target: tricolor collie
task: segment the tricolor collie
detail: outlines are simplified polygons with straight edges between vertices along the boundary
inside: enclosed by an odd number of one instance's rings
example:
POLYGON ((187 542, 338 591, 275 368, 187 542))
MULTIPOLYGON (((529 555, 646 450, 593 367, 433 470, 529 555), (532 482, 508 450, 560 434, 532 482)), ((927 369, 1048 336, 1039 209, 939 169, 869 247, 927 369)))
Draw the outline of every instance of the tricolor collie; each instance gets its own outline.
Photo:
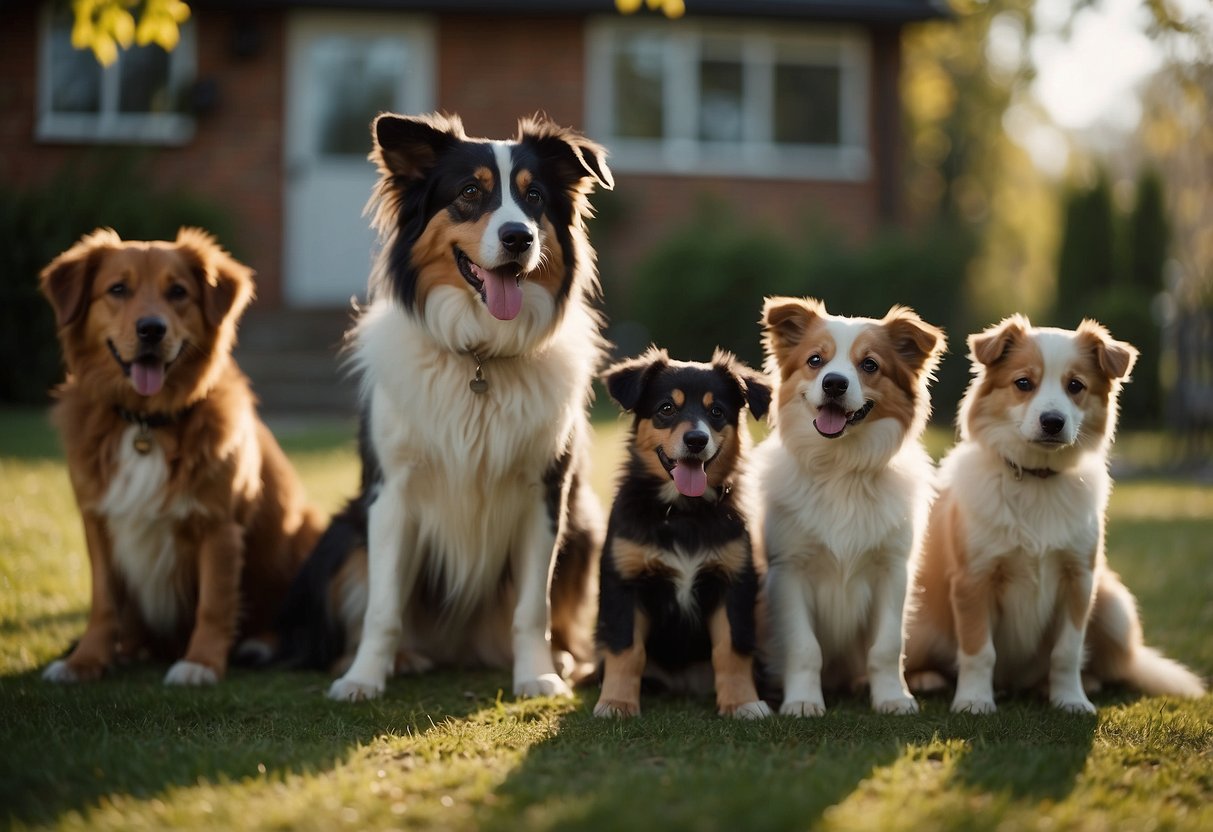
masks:
POLYGON ((694 689, 698 675, 713 679, 719 714, 741 718, 761 718, 771 713, 756 691, 753 662, 760 569, 756 561, 741 480, 748 437, 744 410, 762 419, 770 403, 770 388, 763 378, 727 353, 717 352, 709 364, 671 361, 665 351, 654 348, 637 358, 616 364, 604 374, 608 392, 624 411, 634 414, 628 452, 611 512, 602 560, 597 638, 604 655, 603 690, 593 713, 607 718, 639 715, 641 678, 648 675, 674 689, 694 689))
POLYGON ((918 710, 903 677, 903 618, 908 584, 917 560, 931 497, 932 464, 920 441, 930 410, 928 383, 945 347, 944 333, 904 307, 895 307, 882 319, 840 317, 827 314, 824 304, 812 299, 768 298, 762 316, 769 371, 779 379, 774 433, 759 447, 757 472, 762 488, 774 657, 785 688, 781 714, 816 717, 824 712, 823 688, 849 689, 866 678, 874 710, 909 714, 918 710))
MULTIPOLYGON (((237 636, 270 637, 290 582, 323 528, 321 516, 308 507, 288 460, 257 415, 248 382, 230 357, 238 318, 252 296, 252 275, 199 229, 182 229, 174 242, 124 242, 112 231, 99 229, 56 258, 41 274, 41 288, 54 307, 68 375, 57 391, 53 417, 62 435, 70 477, 83 520, 92 578, 92 605, 85 633, 67 657, 48 666, 43 676, 58 683, 97 678, 114 660, 149 655, 174 662, 164 679, 167 684, 208 685, 223 677, 237 636)), ((244 645, 265 654, 271 645, 249 640, 244 645)))
POLYGON ((516 695, 567 695, 570 658, 590 668, 594 569, 601 536, 601 512, 584 479, 586 407, 602 352, 598 318, 588 303, 598 287, 585 227, 593 186, 613 187, 602 147, 544 119, 524 119, 513 141, 470 139, 456 117, 380 115, 374 122, 372 156, 382 174, 371 201, 383 248, 372 271, 371 301, 349 336, 352 359, 363 380, 362 491, 333 522, 302 576, 286 621, 287 654, 311 664, 349 666, 328 692, 336 700, 377 698, 393 670, 423 670, 434 663, 512 667, 516 695))
POLYGON ((1113 339, 1103 326, 1086 320, 1074 331, 1035 327, 1018 314, 968 339, 974 376, 962 403, 958 419, 961 440, 941 463, 940 495, 932 510, 907 641, 907 671, 916 688, 942 685, 941 673, 957 677, 953 711, 994 712, 996 689, 1045 688, 1054 707, 1093 714, 1082 680, 1124 682, 1149 693, 1199 697, 1204 686, 1191 672, 1143 645, 1135 600, 1104 561, 1105 513, 1111 487, 1107 457, 1115 428, 1118 394, 1138 355, 1134 346, 1113 339))

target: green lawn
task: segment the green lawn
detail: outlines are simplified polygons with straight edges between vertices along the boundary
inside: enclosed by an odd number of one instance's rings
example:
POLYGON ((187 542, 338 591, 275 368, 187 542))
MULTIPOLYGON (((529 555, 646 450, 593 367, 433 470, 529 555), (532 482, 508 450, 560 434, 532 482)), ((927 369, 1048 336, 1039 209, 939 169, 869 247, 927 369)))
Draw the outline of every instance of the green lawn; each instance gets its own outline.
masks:
MULTIPOLYGON (((946 698, 927 699, 924 715, 904 718, 871 715, 860 697, 837 700, 823 720, 734 723, 714 717, 710 702, 648 698, 642 719, 625 724, 596 721, 589 715, 597 691, 585 690, 573 701, 510 701, 508 673, 443 673, 392 682, 385 700, 359 705, 328 703, 322 674, 236 672, 213 690, 169 690, 161 686, 162 666, 128 670, 88 687, 51 687, 37 673, 83 629, 89 578, 82 537, 57 447, 40 412, 0 412, 0 823, 22 828, 362 829, 366 828, 515 829, 903 829, 1046 828, 1085 829, 1213 829, 1213 696, 1190 704, 1139 698, 1115 690, 1097 698, 1097 717, 1058 715, 1033 699, 1008 701, 990 718, 949 714, 946 698)), ((1213 664, 1213 488, 1179 481, 1137 479, 1120 483, 1113 498, 1108 556, 1140 599, 1149 640, 1207 675, 1213 664)), ((281 435, 316 501, 331 509, 352 491, 357 476, 351 425, 283 425, 281 435)), ((619 449, 619 423, 600 424, 594 485, 605 497, 619 449)), ((933 446, 947 445, 947 432, 938 432, 933 446)))

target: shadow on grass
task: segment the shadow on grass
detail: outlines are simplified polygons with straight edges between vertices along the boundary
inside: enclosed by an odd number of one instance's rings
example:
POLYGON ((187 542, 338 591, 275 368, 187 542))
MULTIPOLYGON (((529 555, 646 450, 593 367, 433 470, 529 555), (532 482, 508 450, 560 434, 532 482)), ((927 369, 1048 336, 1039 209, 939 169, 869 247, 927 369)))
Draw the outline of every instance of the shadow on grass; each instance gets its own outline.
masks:
POLYGON ((381 736, 424 733, 446 717, 463 718, 497 694, 501 675, 437 673, 390 684, 385 699, 357 705, 332 702, 323 697, 330 680, 322 674, 233 670, 222 684, 206 689, 165 688, 161 682, 165 667, 143 665, 117 671, 98 683, 58 687, 42 681, 36 672, 0 678, 0 825, 49 823, 73 812, 86 812, 114 794, 150 800, 177 787, 278 775, 324 772, 348 758, 352 750, 381 736))
MULTIPOLYGON (((872 714, 864 699, 851 697, 832 703, 822 719, 773 718, 757 723, 734 722, 716 717, 709 702, 646 701, 642 718, 626 722, 602 721, 591 716, 597 690, 586 690, 586 705, 565 717, 556 736, 534 747, 496 792, 496 800, 478 816, 478 826, 487 829, 606 829, 629 828, 762 829, 813 828, 827 811, 874 781, 882 789, 880 771, 899 767, 912 750, 957 747, 956 739, 964 749, 952 768, 949 782, 970 792, 1004 794, 1029 804, 1063 798, 1075 788, 1091 748, 1097 719, 1054 713, 1038 702, 1012 701, 994 718, 951 714, 943 701, 929 701, 922 715, 908 718, 872 714)), ((912 798, 912 794, 893 794, 893 800, 912 798)))

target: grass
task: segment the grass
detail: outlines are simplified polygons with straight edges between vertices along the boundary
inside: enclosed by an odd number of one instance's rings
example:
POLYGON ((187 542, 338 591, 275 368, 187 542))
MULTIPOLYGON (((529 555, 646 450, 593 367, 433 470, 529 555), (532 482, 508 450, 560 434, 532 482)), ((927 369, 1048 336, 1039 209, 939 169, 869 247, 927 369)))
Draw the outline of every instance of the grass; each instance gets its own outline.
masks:
MULTIPOLYGON (((819 720, 737 724, 715 717, 708 701, 647 698, 643 718, 626 724, 598 722, 589 714, 597 691, 584 689, 573 702, 510 699, 508 673, 447 671, 392 682, 382 701, 353 706, 325 701, 326 678, 319 674, 237 671, 213 690, 170 690, 160 684, 163 667, 124 669, 98 684, 67 688, 42 683, 37 672, 82 630, 89 588, 83 541, 58 447, 40 412, 0 412, 0 822, 21 829, 429 829, 914 829, 1028 828, 1077 829, 1213 829, 1213 697, 1182 703, 1112 691, 1098 697, 1096 717, 1062 716, 1030 698, 1007 700, 992 718, 950 714, 946 698, 927 699, 923 714, 912 719, 872 715, 861 698, 843 697, 819 720)), ((1213 665, 1213 488, 1157 478, 1123 481, 1114 493, 1109 534, 1109 559, 1140 599, 1149 640, 1207 675, 1213 665)), ((351 424, 275 425, 315 500, 331 510, 353 490, 357 477, 351 424)), ((599 424, 594 486, 605 498, 619 450, 619 422, 599 424)), ((936 452, 948 444, 946 431, 931 437, 936 452)))

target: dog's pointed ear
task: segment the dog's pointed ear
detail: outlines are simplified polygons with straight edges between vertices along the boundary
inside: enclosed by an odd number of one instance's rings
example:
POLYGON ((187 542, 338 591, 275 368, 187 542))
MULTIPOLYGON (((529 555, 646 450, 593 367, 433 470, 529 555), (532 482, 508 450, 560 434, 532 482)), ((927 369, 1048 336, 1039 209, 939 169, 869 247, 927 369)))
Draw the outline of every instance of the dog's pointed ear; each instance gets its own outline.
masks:
POLYGON ((381 113, 372 122, 374 145, 369 158, 378 165, 381 173, 401 177, 408 180, 421 178, 432 168, 442 153, 453 144, 467 138, 460 117, 435 114, 420 116, 403 116, 391 113, 381 113))
POLYGON ((772 396, 772 388, 767 376, 751 368, 744 362, 737 358, 730 352, 717 348, 712 357, 712 364, 718 372, 732 380, 736 384, 751 414, 757 419, 762 420, 769 411, 772 396))
POLYGON ((1022 342, 1031 326, 1029 320, 1021 314, 1014 314, 980 333, 969 335, 968 342, 971 358, 982 365, 991 366, 1003 358, 1015 344, 1022 342))
POLYGON ((634 411, 652 374, 661 370, 669 365, 669 357, 665 350, 652 346, 642 355, 621 361, 608 368, 603 374, 602 378, 610 396, 626 413, 634 411))
POLYGON ((1080 324, 1077 331, 1081 340, 1087 343, 1094 353, 1099 366, 1109 379, 1127 379, 1139 355, 1139 351, 1131 343, 1115 340, 1107 328, 1093 319, 1084 319, 1080 324))
POLYGON ((926 322, 915 312, 907 307, 896 305, 889 310, 882 322, 891 337, 898 356, 917 372, 932 372, 946 350, 946 337, 942 329, 926 322))
POLYGON ((227 319, 235 320, 239 317, 252 299, 254 294, 253 271, 236 260, 218 244, 213 236, 200 228, 182 227, 179 231, 175 242, 179 252, 191 260, 191 265, 199 282, 202 298, 202 308, 205 320, 212 327, 217 328, 227 319))
POLYGON ((57 256, 40 272, 40 289, 53 308, 58 328, 62 329, 76 322, 87 309, 96 268, 105 252, 115 250, 123 244, 119 235, 111 229, 99 228, 84 237, 70 248, 57 256))
POLYGON ((561 127, 542 115, 537 115, 520 120, 517 141, 531 145, 543 160, 554 167, 563 181, 568 183, 570 189, 587 194, 594 183, 608 190, 614 189, 613 176, 606 162, 607 152, 605 148, 572 129, 561 127))
POLYGON ((776 296, 765 298, 761 322, 763 329, 763 346, 768 357, 775 357, 795 347, 802 340, 809 325, 814 319, 826 315, 824 303, 812 298, 797 298, 776 296))

